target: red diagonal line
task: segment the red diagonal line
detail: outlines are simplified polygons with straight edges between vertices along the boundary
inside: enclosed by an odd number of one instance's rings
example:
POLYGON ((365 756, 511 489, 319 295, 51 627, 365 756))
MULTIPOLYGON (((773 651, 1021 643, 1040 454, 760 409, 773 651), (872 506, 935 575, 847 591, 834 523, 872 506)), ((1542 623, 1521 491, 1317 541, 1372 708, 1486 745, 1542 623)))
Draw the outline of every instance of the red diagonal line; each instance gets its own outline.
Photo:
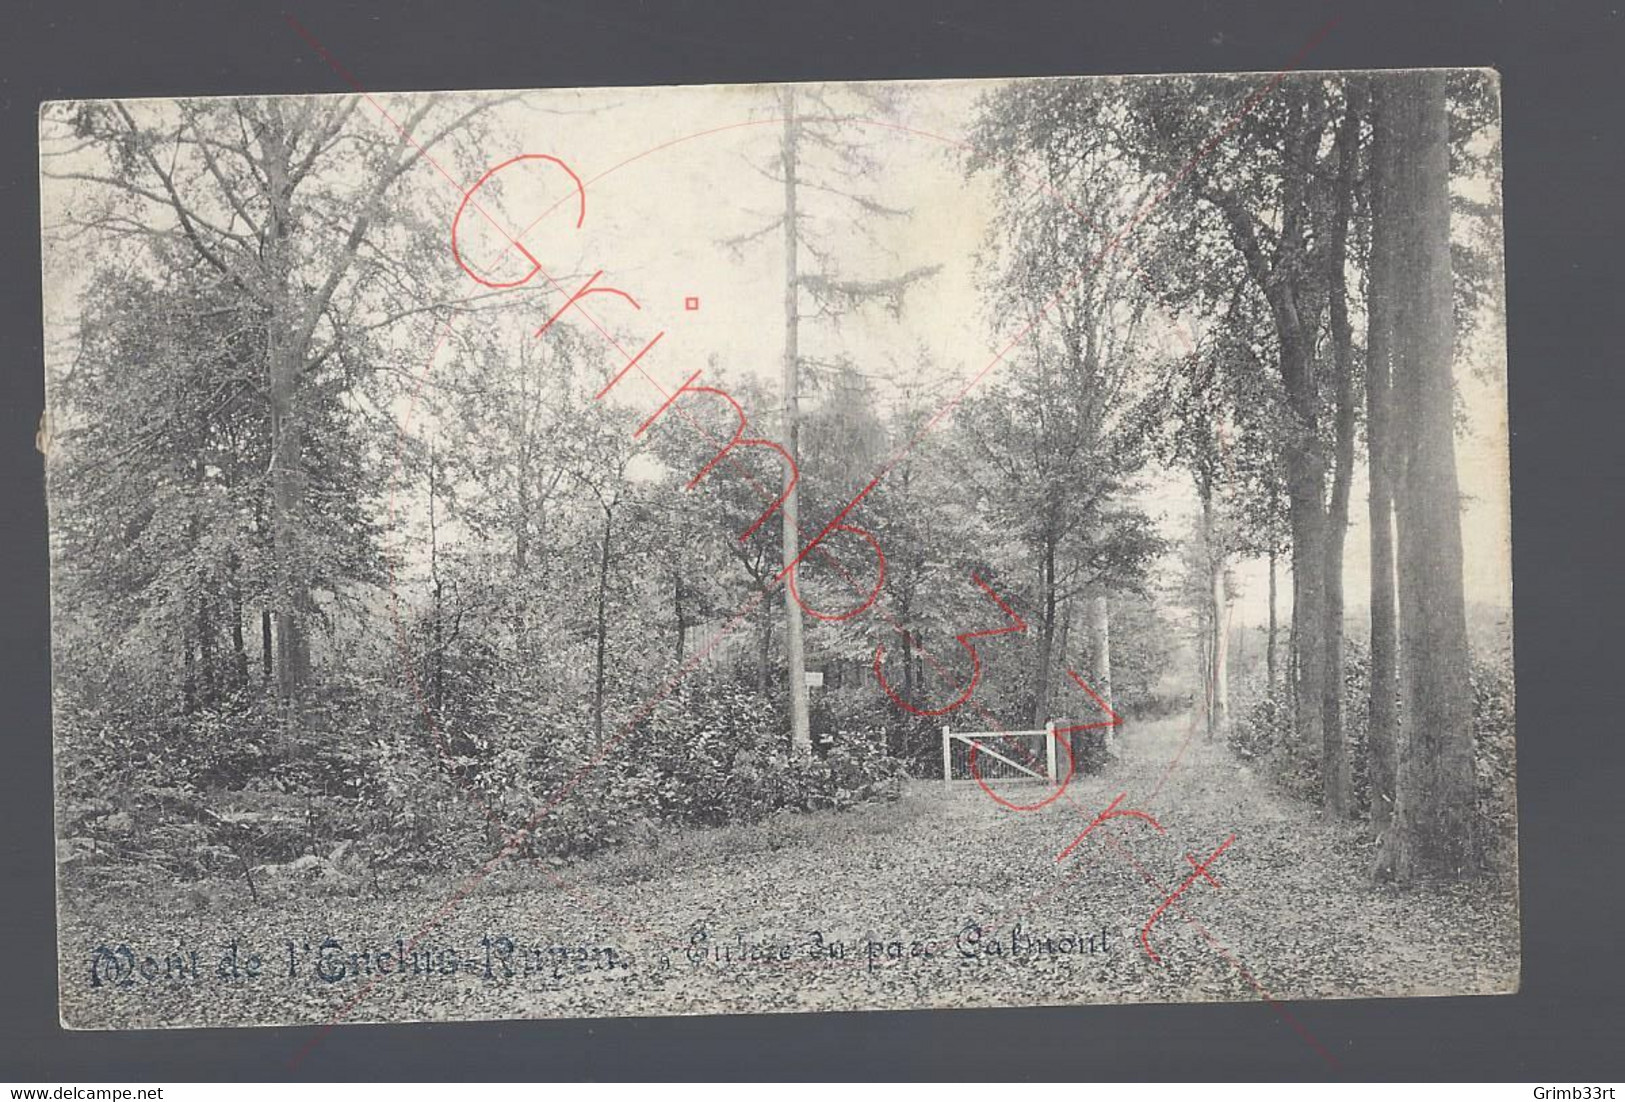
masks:
POLYGON ((660 331, 634 356, 627 363, 618 374, 595 395, 595 400, 600 399, 621 380, 664 335, 664 331, 660 331))
POLYGON ((1131 809, 1116 814, 1112 814, 1118 805, 1126 796, 1125 792, 1119 794, 1104 811, 1099 815, 1058 854, 1055 860, 1061 863, 1099 825, 1117 817, 1137 817, 1149 823, 1160 833, 1166 832, 1157 819, 1145 812, 1131 809))
MULTIPOLYGON (((1188 853, 1184 855, 1186 860, 1201 877, 1205 879, 1216 889, 1222 887, 1213 877, 1209 871, 1208 862, 1199 862, 1188 853)), ((1230 843, 1226 841, 1226 846, 1230 843)))
POLYGON ((1085 724, 1069 725, 1061 730, 1084 730, 1120 726, 1124 719, 1074 671, 1069 666, 1067 673, 1093 700, 1111 719, 1085 724))

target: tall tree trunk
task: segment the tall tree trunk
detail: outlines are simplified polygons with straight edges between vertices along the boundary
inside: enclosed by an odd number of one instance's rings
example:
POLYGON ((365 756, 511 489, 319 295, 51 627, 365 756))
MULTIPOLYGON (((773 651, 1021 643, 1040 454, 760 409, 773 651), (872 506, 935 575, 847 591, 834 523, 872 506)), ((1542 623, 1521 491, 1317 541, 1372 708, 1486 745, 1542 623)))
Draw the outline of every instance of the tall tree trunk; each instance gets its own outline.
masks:
POLYGON ((1199 487, 1202 509, 1202 527, 1207 585, 1208 627, 1204 676, 1207 682, 1206 697, 1208 701, 1206 731, 1209 738, 1220 737, 1228 724, 1228 626, 1226 622, 1227 598, 1224 573, 1225 565, 1214 506, 1211 480, 1204 477, 1199 487))
POLYGON ((603 735, 607 666, 608 606, 608 589, 613 535, 613 510, 606 505, 598 568, 595 626, 594 711, 594 746, 603 746, 603 735))
MULTIPOLYGON (((909 701, 916 700, 913 675, 914 665, 911 642, 915 637, 915 633, 908 629, 912 614, 912 595, 906 590, 898 603, 898 622, 904 626, 902 653, 902 699, 909 701)), ((905 757, 909 753, 908 736, 912 725, 910 714, 904 709, 891 702, 890 710, 892 718, 889 746, 892 757, 905 757)))
POLYGON ((298 517, 302 492, 302 431, 295 405, 302 357, 295 346, 298 324, 291 298, 292 261, 289 239, 291 232, 289 154, 285 136, 269 125, 261 136, 266 152, 263 163, 267 196, 266 265, 272 303, 267 326, 272 465, 270 523, 276 575, 273 615, 275 621, 277 692, 287 738, 298 712, 299 692, 308 675, 309 658, 304 615, 310 603, 298 565, 298 517))
POLYGON ((1281 94, 1289 113, 1285 153, 1290 169, 1283 182, 1280 223, 1273 250, 1264 249, 1260 231, 1267 229, 1233 191, 1209 185, 1204 195, 1225 215, 1233 241, 1245 259, 1254 284, 1267 300, 1278 345, 1281 380, 1291 416, 1276 446, 1285 469, 1293 574, 1292 660, 1290 674, 1297 741, 1302 752, 1321 753, 1325 745, 1324 703, 1328 677, 1326 649, 1326 532, 1328 525, 1325 488, 1328 463, 1320 436, 1320 392, 1314 372, 1313 342, 1319 320, 1314 294, 1317 282, 1309 268, 1314 164, 1323 129, 1324 91, 1318 82, 1301 82, 1282 87, 1281 94))
POLYGON ((1211 674, 1213 688, 1212 735, 1222 736, 1229 725, 1229 672, 1228 649, 1229 645, 1228 602, 1222 559, 1213 569, 1211 576, 1213 615, 1213 639, 1211 644, 1213 659, 1211 674))
POLYGON ((1273 696, 1278 682, 1278 664, 1277 660, 1278 626, 1277 600, 1278 582, 1277 574, 1278 564, 1278 550, 1272 545, 1268 553, 1268 622, 1266 642, 1266 666, 1268 695, 1273 696))
POLYGON ((913 656, 914 672, 913 677, 913 685, 922 692, 927 684, 924 656, 925 650, 925 643, 923 632, 916 632, 915 637, 918 647, 913 656))
MULTIPOLYGON (((513 523, 513 559, 516 574, 523 574, 527 565, 529 546, 529 524, 528 513, 531 508, 527 492, 520 491, 518 507, 513 523)), ((521 484, 530 477, 527 471, 521 470, 520 477, 521 484)))
MULTIPOLYGON (((890 741, 891 754, 895 757, 905 756, 908 752, 908 734, 911 724, 908 711, 893 704, 891 710, 893 719, 892 726, 893 736, 890 741)), ((905 647, 902 666, 903 700, 914 700, 913 670, 914 666, 912 655, 905 647)))
POLYGON ((437 511, 438 483, 437 456, 432 445, 429 452, 428 489, 429 565, 433 599, 432 622, 432 696, 436 718, 443 714, 445 695, 445 653, 443 583, 438 567, 438 534, 437 511))
POLYGON ((443 591, 443 582, 435 580, 432 587, 433 604, 431 645, 433 654, 432 665, 432 696, 434 713, 437 717, 443 714, 445 695, 445 654, 443 591))
POLYGON ((190 716, 198 710, 198 689, 197 668, 193 628, 183 622, 182 633, 183 667, 182 694, 182 706, 183 714, 190 716))
POLYGON ((673 604, 675 624, 675 663, 680 667, 684 660, 686 640, 686 618, 684 600, 684 590, 681 572, 678 570, 673 572, 673 604))
POLYGON ((207 708, 216 703, 218 695, 218 674, 214 643, 214 633, 207 577, 200 577, 196 608, 196 627, 199 663, 198 692, 200 706, 207 708))
POLYGON ((1093 596, 1091 603, 1091 663, 1092 687, 1102 699, 1111 705, 1113 698, 1112 666, 1110 624, 1110 606, 1109 597, 1103 590, 1093 596))
POLYGON ((756 675, 756 686, 758 694, 765 697, 770 689, 770 675, 772 628, 772 605, 764 600, 759 607, 759 624, 757 636, 756 675))
POLYGON ((1292 417, 1283 443, 1293 555, 1298 734, 1301 747, 1308 754, 1324 753, 1325 739, 1323 704, 1330 674, 1326 661, 1326 489, 1327 459, 1321 437, 1321 396, 1315 372, 1314 339, 1319 324, 1314 301, 1314 280, 1308 268, 1308 234, 1313 217, 1311 165, 1321 139, 1324 90, 1317 82, 1296 86, 1289 97, 1293 124, 1288 135, 1286 155, 1297 167, 1283 180, 1282 227, 1271 280, 1263 285, 1278 340, 1281 378, 1292 417))
MULTIPOLYGON (((1113 691, 1110 622, 1110 604, 1108 594, 1104 590, 1096 592, 1091 601, 1090 619, 1092 687, 1108 706, 1115 710, 1113 691)), ((1116 729, 1108 727, 1103 730, 1105 744, 1109 750, 1114 746, 1116 729)))
POLYGON ((1328 306, 1335 377, 1332 486, 1327 509, 1325 587, 1325 680, 1322 697, 1323 748, 1322 769, 1325 808, 1334 817, 1349 818, 1356 812, 1343 706, 1344 636, 1343 562, 1354 462, 1356 413, 1354 395, 1355 368, 1346 276, 1348 231, 1353 214, 1355 173, 1364 84, 1357 78, 1347 81, 1348 99, 1335 139, 1337 174, 1333 219, 1326 250, 1328 306))
POLYGON ((302 452, 299 426, 292 410, 291 367, 273 365, 273 374, 284 378, 273 387, 276 468, 273 479, 273 528, 279 575, 278 600, 274 615, 276 625, 278 694, 286 713, 291 717, 297 712, 300 689, 308 678, 309 654, 304 615, 310 601, 297 574, 297 522, 300 495, 298 467, 302 452))
POLYGON ((1323 501, 1324 463, 1318 443, 1304 433, 1288 450, 1289 517, 1292 535, 1292 559, 1294 599, 1292 628, 1294 693, 1298 741, 1305 753, 1318 754, 1324 746, 1323 701, 1327 678, 1325 644, 1326 608, 1325 581, 1325 539, 1326 517, 1323 501))
POLYGON ((1396 824, 1389 837, 1392 874, 1402 881, 1469 878, 1479 870, 1474 845, 1474 754, 1458 486, 1453 441, 1453 290, 1451 265, 1448 135, 1444 75, 1436 70, 1387 75, 1380 83, 1376 124, 1383 136, 1385 194, 1382 204, 1393 234, 1392 343, 1394 442, 1400 456, 1395 487, 1403 739, 1399 764, 1396 824))
POLYGON ((1045 712, 1034 727, 1042 727, 1055 717, 1057 687, 1062 681, 1057 671, 1065 666, 1074 612, 1072 599, 1068 598, 1062 605, 1058 613, 1058 622, 1050 665, 1051 673, 1047 679, 1045 712))
POLYGON ((1298 696, 1298 650, 1296 609, 1298 605, 1298 589, 1295 577, 1290 590, 1292 601, 1288 620, 1287 635, 1286 687, 1294 732, 1301 730, 1300 707, 1298 696))
POLYGON ((1374 831, 1384 839, 1391 827, 1395 808, 1398 749, 1398 721, 1397 618, 1395 598, 1391 418, 1391 349, 1396 278, 1392 213, 1388 208, 1393 182, 1388 127, 1374 127, 1371 148, 1370 219, 1371 225, 1367 312, 1366 393, 1369 495, 1370 623, 1370 691, 1368 709, 1370 812, 1374 831))
MULTIPOLYGON (((514 432, 520 442, 517 455, 514 508, 509 520, 512 531, 514 573, 523 576, 527 565, 529 550, 530 521, 532 509, 532 470, 530 440, 530 426, 521 412, 514 432)), ((521 351, 521 401, 528 385, 529 352, 521 351)), ((522 350, 531 347, 527 342, 520 345, 522 350)))
POLYGON ((1301 485, 1293 495, 1298 501, 1293 510, 1293 564, 1296 594, 1293 629, 1295 644, 1295 694, 1300 746, 1310 754, 1318 753, 1324 746, 1322 702, 1326 679, 1324 635, 1325 620, 1323 543, 1324 513, 1319 501, 1319 480, 1317 476, 1308 490, 1301 485))
POLYGON ((262 609, 260 616, 261 661, 263 681, 266 687, 272 686, 274 677, 274 648, 273 615, 269 609, 262 609))
MULTIPOLYGON (((785 321, 784 382, 784 447, 791 461, 784 474, 786 493, 781 512, 782 552, 785 565, 794 561, 800 550, 799 488, 795 473, 799 460, 799 252, 797 176, 799 127, 796 117, 795 89, 789 86, 782 91, 784 118, 781 148, 785 208, 784 221, 785 279, 784 304, 785 321)), ((806 682, 802 611, 787 583, 782 587, 786 618, 786 647, 792 760, 806 761, 811 758, 810 709, 806 682)))
POLYGON ((249 663, 244 630, 244 607, 239 570, 241 565, 234 552, 229 558, 229 591, 232 651, 231 684, 234 692, 240 693, 247 689, 249 681, 249 663))
POLYGON ((1197 673, 1202 692, 1201 713, 1204 731, 1211 737, 1213 703, 1213 688, 1211 680, 1212 658, 1211 653, 1212 633, 1206 622, 1206 613, 1204 612, 1202 630, 1197 641, 1197 673))
MULTIPOLYGON (((212 705, 213 689, 213 664, 212 633, 208 605, 210 585, 206 571, 200 568, 195 572, 190 631, 182 633, 186 636, 186 709, 188 713, 212 705), (195 661, 193 651, 194 644, 196 648, 195 661)), ((186 473, 195 493, 202 494, 204 483, 203 462, 199 456, 186 465, 186 473)), ((187 521, 187 547, 196 551, 200 537, 201 520, 195 513, 187 521)))
POLYGON ((1051 677, 1051 668, 1053 663, 1057 605, 1055 580, 1056 554, 1054 541, 1046 540, 1038 565, 1041 600, 1041 619, 1038 642, 1038 652, 1034 664, 1034 681, 1032 711, 1032 721, 1035 727, 1043 725, 1049 717, 1051 677))

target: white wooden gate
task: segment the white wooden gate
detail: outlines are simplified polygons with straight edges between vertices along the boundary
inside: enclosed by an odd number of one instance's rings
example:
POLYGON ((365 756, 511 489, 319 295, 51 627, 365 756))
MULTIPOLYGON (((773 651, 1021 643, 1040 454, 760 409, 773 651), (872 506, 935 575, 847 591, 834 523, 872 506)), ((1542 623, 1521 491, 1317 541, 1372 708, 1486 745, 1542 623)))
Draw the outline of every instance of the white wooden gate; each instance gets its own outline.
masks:
POLYGON ((986 780, 1015 781, 1035 781, 1046 784, 1058 784, 1056 725, 1052 722, 1042 729, 1001 731, 954 732, 947 725, 942 728, 943 779, 945 787, 958 781, 974 781, 978 773, 986 780), (974 773, 971 766, 972 750, 976 760, 974 773))

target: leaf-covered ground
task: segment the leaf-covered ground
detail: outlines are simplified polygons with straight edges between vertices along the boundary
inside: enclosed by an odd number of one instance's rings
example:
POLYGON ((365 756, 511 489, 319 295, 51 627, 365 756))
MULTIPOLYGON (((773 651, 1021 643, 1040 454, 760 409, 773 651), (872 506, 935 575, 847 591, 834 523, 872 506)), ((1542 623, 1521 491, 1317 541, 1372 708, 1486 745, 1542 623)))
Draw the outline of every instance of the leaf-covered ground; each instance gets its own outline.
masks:
MULTIPOLYGON (((1021 813, 1002 808, 974 785, 915 784, 900 802, 673 837, 652 846, 557 868, 528 864, 385 897, 291 889, 256 906, 236 884, 189 908, 69 894, 64 901, 61 976, 65 1022, 88 1027, 787 1011, 1139 1001, 1243 1000, 1512 991, 1518 983, 1516 904, 1508 892, 1483 883, 1444 891, 1400 890, 1371 884, 1371 845, 1353 825, 1322 822, 1315 811, 1279 796, 1181 720, 1130 726, 1120 740, 1121 758, 1102 776, 1076 778, 1049 807, 1021 813), (1198 878, 1152 927, 1147 954, 1140 931, 1164 899, 1233 834, 1235 838, 1209 869, 1219 888, 1198 878), (1098 827, 1062 862, 1056 856, 1121 792, 1120 810, 1139 809, 1159 819, 1164 834, 1140 818, 1120 817, 1098 827)), ((1045 790, 1028 786, 1000 790, 1016 803, 1040 799, 1045 790)))

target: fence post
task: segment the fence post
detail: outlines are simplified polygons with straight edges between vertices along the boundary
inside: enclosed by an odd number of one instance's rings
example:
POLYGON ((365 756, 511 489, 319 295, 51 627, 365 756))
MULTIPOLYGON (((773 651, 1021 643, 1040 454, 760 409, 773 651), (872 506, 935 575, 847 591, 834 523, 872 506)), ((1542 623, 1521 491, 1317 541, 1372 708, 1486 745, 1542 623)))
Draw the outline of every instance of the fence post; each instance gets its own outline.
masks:
POLYGON ((943 775, 944 788, 950 788, 952 779, 951 768, 951 748, 950 729, 947 724, 942 729, 943 775))
POLYGON ((1058 784, 1057 768, 1056 725, 1052 719, 1046 725, 1046 755, 1049 781, 1053 784, 1058 784))

